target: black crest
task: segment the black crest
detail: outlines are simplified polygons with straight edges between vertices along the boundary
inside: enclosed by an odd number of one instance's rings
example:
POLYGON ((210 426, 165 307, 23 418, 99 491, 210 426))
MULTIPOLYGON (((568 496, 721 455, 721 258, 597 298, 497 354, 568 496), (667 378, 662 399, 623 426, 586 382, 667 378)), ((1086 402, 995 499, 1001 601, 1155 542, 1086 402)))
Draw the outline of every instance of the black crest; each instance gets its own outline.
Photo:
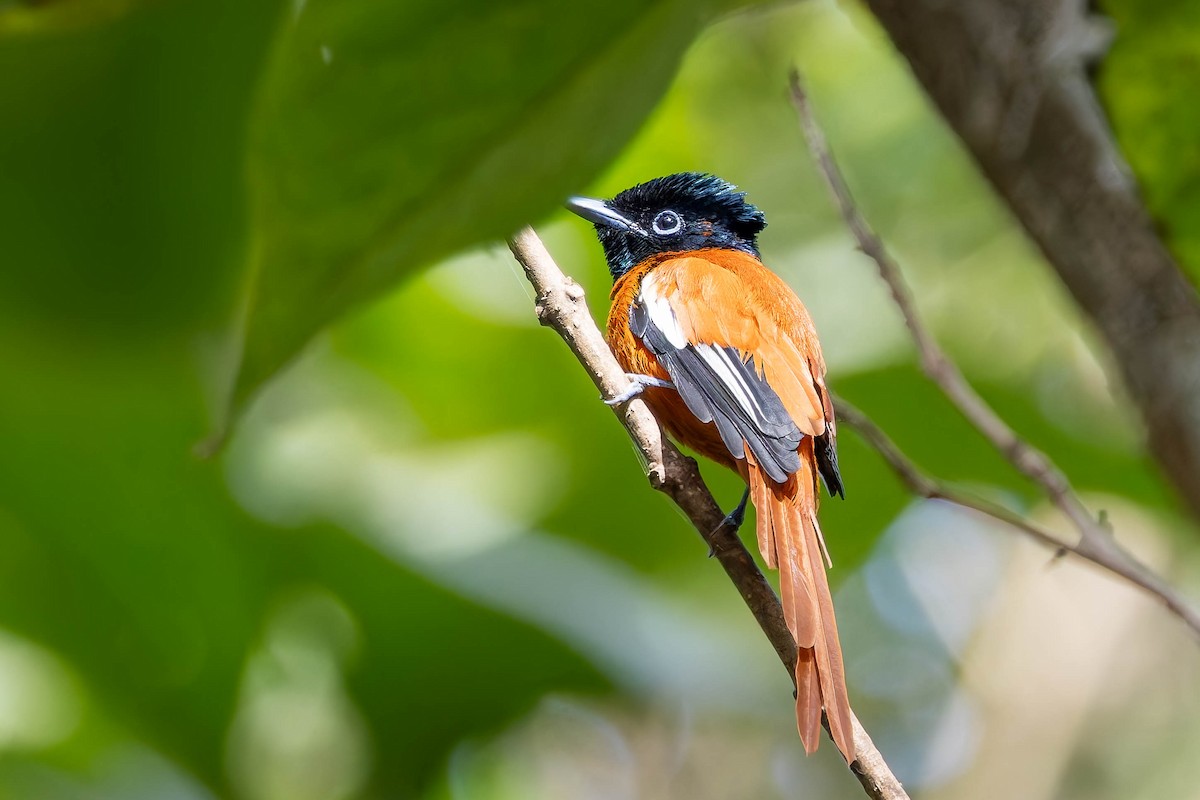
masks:
POLYGON ((745 200, 745 193, 729 182, 707 173, 685 172, 654 179, 637 185, 618 194, 611 202, 613 208, 637 216, 665 209, 691 212, 716 224, 721 224, 748 240, 754 240, 767 224, 764 214, 754 205, 745 200))
POLYGON ((688 172, 674 174, 644 182, 622 192, 607 202, 574 197, 567 206, 594 224, 615 280, 645 259, 660 252, 681 252, 706 248, 737 249, 758 256, 757 236, 767 224, 763 213, 745 199, 745 193, 729 182, 709 174, 688 172))

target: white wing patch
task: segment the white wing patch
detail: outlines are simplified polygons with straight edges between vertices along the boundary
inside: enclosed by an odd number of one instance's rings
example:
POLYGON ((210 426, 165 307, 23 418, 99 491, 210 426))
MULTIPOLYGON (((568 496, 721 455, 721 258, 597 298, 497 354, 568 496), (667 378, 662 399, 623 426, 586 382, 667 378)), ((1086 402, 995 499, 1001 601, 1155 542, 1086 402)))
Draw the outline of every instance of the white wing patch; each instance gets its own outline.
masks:
POLYGON ((652 273, 643 279, 640 291, 639 298, 647 312, 653 325, 660 330, 673 347, 683 349, 689 344, 667 298, 661 292, 654 274, 652 273))
POLYGON ((710 368, 721 383, 726 386, 735 402, 749 413, 755 421, 764 422, 765 415, 762 406, 742 376, 743 371, 731 361, 735 357, 730 349, 714 347, 710 344, 700 344, 693 348, 710 368))

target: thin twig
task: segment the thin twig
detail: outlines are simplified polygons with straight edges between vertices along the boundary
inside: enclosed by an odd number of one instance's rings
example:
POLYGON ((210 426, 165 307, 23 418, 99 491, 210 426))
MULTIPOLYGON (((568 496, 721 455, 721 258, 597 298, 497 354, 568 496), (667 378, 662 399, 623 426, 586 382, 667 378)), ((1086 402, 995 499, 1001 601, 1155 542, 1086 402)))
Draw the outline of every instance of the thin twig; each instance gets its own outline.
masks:
POLYGON ((1108 550, 1100 551, 1068 542, 1010 509, 930 476, 923 471, 871 420, 861 411, 838 396, 834 401, 838 420, 855 430, 862 439, 878 453, 912 493, 923 498, 941 500, 981 513, 1021 531, 1056 554, 1071 554, 1090 562, 1120 577, 1163 605, 1200 636, 1200 611, 1160 578, 1143 566, 1120 552, 1108 550))
MULTIPOLYGON (((1018 436, 969 384, 955 363, 951 361, 922 322, 901 271, 859 209, 813 113, 797 70, 790 72, 791 101, 797 110, 808 146, 843 217, 861 250, 875 262, 916 345, 922 369, 964 416, 1012 465, 1043 489, 1053 504, 1061 510, 1079 532, 1079 544, 1062 547, 1132 582, 1160 600, 1200 636, 1200 613, 1167 583, 1117 543, 1109 529, 1084 506, 1061 471, 1045 454, 1018 436)), ((1009 522, 1033 534, 1016 514, 1009 522)))
MULTIPOLYGON (((637 399, 614 410, 643 457, 646 474, 652 487, 667 494, 690 519, 728 575, 776 651, 793 682, 796 657, 796 645, 786 625, 778 598, 735 532, 723 524, 724 516, 702 479, 693 459, 684 456, 666 439, 656 421, 643 402, 637 399)), ((564 340, 605 397, 612 397, 629 388, 629 380, 610 351, 587 308, 582 287, 563 274, 532 229, 524 228, 510 239, 509 246, 537 293, 536 312, 540 323, 554 329, 564 340)), ((857 757, 851 768, 869 796, 878 800, 899 800, 908 796, 859 722, 854 717, 854 741, 857 757)))

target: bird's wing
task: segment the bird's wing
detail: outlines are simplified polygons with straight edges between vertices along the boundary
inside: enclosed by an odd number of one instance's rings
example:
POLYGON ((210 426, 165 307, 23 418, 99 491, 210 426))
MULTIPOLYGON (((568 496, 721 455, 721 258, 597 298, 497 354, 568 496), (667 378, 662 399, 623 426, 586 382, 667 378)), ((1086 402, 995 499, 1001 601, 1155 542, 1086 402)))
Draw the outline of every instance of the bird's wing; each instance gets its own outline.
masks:
POLYGON ((815 438, 814 451, 819 473, 830 495, 838 495, 844 499, 845 491, 839 468, 837 454, 835 412, 831 396, 822 375, 818 374, 817 379, 826 425, 824 433, 815 438))
POLYGON ((748 446, 758 464, 774 481, 782 482, 799 468, 798 444, 803 434, 821 438, 826 432, 826 413, 820 378, 824 366, 809 316, 789 286, 748 254, 731 251, 713 250, 666 260, 648 273, 630 310, 631 331, 651 350, 669 375, 690 411, 703 422, 714 422, 729 452, 741 460, 748 446))

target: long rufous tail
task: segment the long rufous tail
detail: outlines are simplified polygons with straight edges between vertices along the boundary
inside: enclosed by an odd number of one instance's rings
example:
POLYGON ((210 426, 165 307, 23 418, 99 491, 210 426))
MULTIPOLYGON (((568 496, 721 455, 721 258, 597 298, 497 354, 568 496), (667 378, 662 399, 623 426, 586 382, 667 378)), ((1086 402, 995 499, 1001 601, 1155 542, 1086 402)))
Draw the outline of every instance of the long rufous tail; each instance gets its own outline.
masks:
POLYGON ((748 452, 746 465, 752 501, 757 511, 757 530, 759 549, 768 566, 779 569, 782 603, 786 622, 797 644, 796 685, 796 711, 799 734, 807 753, 817 750, 821 731, 821 712, 825 708, 832 738, 848 763, 855 761, 852 719, 832 599, 826 574, 824 541, 816 517, 817 499, 811 438, 801 442, 801 469, 780 486, 761 473, 748 452))

